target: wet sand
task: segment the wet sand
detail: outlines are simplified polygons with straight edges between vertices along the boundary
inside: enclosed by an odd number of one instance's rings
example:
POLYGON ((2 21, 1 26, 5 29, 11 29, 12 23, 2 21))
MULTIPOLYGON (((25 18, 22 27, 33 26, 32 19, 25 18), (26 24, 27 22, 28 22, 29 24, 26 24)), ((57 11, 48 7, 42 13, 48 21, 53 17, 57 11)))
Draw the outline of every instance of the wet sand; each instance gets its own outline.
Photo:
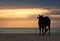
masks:
POLYGON ((0 33, 0 41, 60 41, 60 33, 56 33, 49 35, 40 35, 37 33, 0 33))

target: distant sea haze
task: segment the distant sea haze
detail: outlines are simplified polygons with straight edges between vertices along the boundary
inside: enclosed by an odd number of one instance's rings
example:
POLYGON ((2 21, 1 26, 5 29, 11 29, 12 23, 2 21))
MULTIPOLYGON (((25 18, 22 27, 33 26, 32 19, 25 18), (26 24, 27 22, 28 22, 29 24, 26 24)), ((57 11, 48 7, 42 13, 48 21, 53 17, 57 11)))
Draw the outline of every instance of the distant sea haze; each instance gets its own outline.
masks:
MULTIPOLYGON (((0 33, 39 33, 39 29, 37 28, 0 28, 0 33)), ((51 28, 51 33, 60 33, 60 28, 51 28)))

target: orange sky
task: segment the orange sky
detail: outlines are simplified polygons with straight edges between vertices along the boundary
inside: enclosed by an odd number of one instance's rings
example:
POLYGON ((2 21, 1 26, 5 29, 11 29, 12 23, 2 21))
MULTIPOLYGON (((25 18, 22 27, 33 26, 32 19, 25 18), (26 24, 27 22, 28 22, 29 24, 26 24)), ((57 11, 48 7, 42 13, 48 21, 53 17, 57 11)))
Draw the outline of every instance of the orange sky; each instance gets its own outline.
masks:
POLYGON ((37 17, 39 16, 37 15, 42 15, 43 13, 44 16, 48 16, 51 20, 51 27, 57 27, 55 28, 60 27, 60 0, 0 0, 0 28, 16 28, 14 27, 19 28, 27 28, 25 27, 32 28, 38 28, 38 22, 37 24, 38 20, 37 17))
MULTIPOLYGON (((28 8, 26 9, 0 9, 0 28, 16 28, 14 27, 19 28, 25 28, 23 27, 27 28, 25 27, 32 28, 36 28, 37 27, 38 29, 38 22, 37 24, 38 19, 36 19, 37 15, 40 15, 38 14, 42 15, 43 13, 43 15, 47 14, 47 15, 51 13, 52 12, 46 9, 38 8, 28 8)), ((58 17, 58 15, 54 15, 50 17, 56 17, 54 16, 58 17)), ((52 25, 52 27, 55 22, 53 20, 52 25)))
POLYGON ((0 17, 3 18, 14 18, 18 17, 25 18, 31 15, 38 14, 43 14, 51 12, 50 11, 37 8, 32 8, 34 9, 29 8, 31 9, 27 8, 29 9, 1 9, 0 12, 0 17))

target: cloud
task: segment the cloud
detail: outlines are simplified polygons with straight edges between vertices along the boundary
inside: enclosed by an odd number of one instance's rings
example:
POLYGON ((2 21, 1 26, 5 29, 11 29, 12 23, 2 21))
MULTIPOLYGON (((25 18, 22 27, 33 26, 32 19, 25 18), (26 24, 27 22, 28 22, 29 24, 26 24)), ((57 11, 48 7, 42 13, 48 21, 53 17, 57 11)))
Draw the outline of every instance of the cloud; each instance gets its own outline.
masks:
POLYGON ((0 0, 0 7, 3 8, 1 7, 5 8, 3 7, 8 8, 6 7, 11 8, 34 8, 47 7, 54 7, 52 8, 56 7, 59 8, 60 6, 60 0, 0 0), (2 3, 2 4, 1 5, 1 3, 2 3))
MULTIPOLYGON (((60 8, 42 8, 44 9, 48 9, 46 10, 50 11, 49 15, 60 15, 60 8)), ((48 15, 47 13, 46 15, 48 15)))
POLYGON ((60 9, 53 9, 51 10, 52 14, 56 15, 60 15, 60 9))
POLYGON ((51 13, 48 14, 56 15, 60 15, 60 0, 0 0, 0 9, 13 9, 26 8, 43 8, 45 10, 46 9, 50 11, 51 13))
POLYGON ((51 15, 48 17, 50 17, 52 21, 60 21, 60 15, 51 15))

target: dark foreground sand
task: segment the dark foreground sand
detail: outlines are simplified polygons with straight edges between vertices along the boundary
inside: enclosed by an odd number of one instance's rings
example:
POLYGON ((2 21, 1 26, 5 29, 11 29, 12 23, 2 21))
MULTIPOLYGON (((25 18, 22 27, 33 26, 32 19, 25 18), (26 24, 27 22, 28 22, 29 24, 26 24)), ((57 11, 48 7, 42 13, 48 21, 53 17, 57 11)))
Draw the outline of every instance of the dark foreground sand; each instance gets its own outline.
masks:
POLYGON ((60 41, 60 34, 57 33, 56 35, 55 33, 50 35, 51 36, 47 35, 43 36, 41 34, 40 37, 38 33, 29 33, 31 34, 25 33, 26 34, 19 33, 21 34, 13 33, 7 33, 1 34, 0 32, 0 41, 60 41))

